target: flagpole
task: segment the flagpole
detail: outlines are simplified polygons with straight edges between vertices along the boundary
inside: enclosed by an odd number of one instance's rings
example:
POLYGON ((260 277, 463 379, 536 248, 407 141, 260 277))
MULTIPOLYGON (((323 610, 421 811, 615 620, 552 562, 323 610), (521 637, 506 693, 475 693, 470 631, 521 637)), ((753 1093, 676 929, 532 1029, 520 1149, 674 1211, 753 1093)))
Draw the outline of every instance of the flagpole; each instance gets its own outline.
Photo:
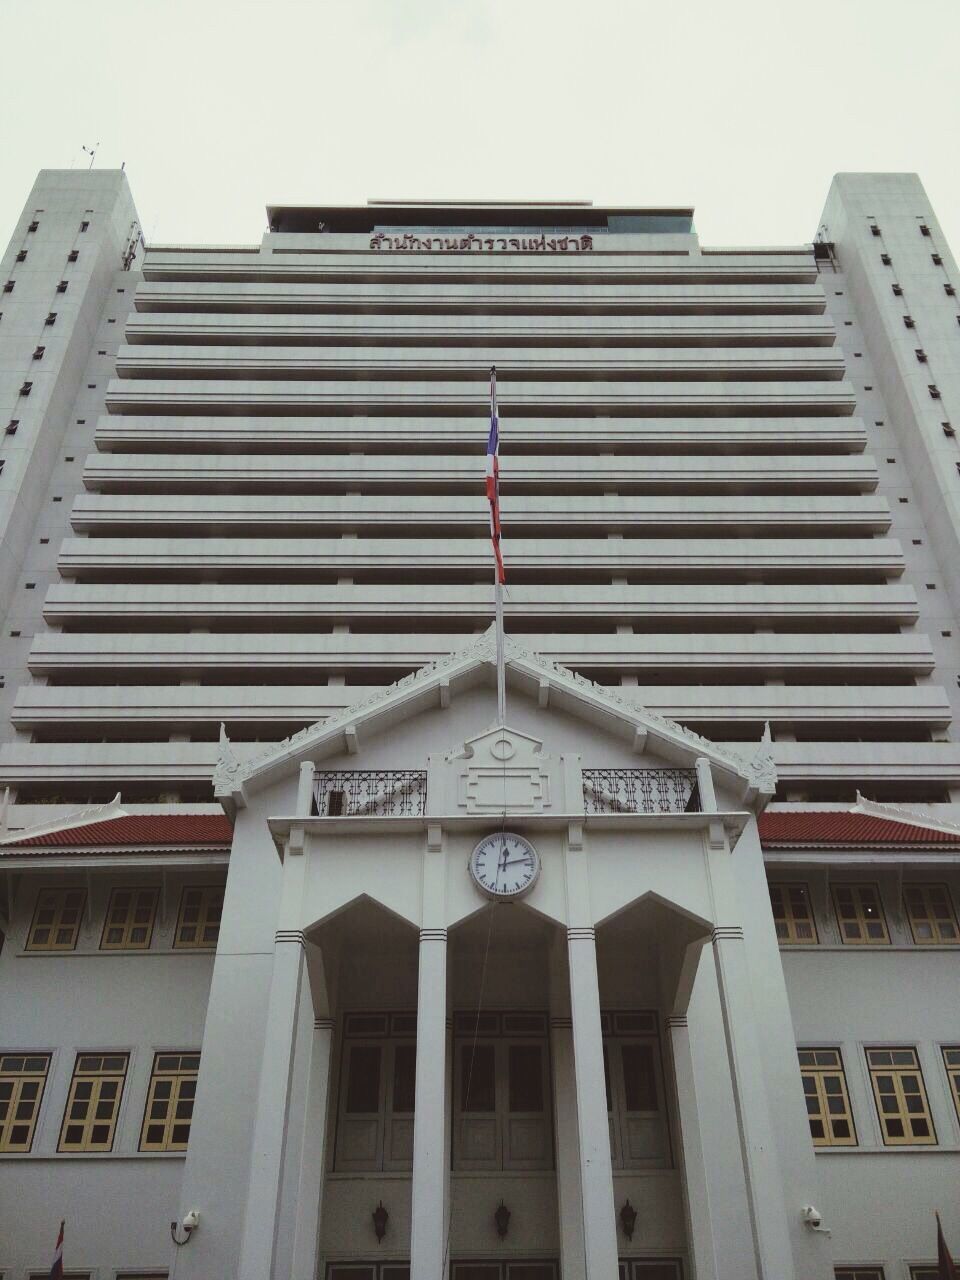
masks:
POLYGON ((503 615, 503 588, 499 578, 499 574, 495 572, 495 623, 496 643, 497 699, 498 723, 502 729, 505 725, 505 665, 503 615))
POLYGON ((497 694, 497 707, 498 723, 501 728, 505 726, 505 669, 503 607, 503 586, 504 576, 500 540, 499 475, 499 418, 496 389, 496 365, 490 368, 490 432, 487 448, 487 492, 491 513, 491 535, 494 551, 495 623, 497 694))

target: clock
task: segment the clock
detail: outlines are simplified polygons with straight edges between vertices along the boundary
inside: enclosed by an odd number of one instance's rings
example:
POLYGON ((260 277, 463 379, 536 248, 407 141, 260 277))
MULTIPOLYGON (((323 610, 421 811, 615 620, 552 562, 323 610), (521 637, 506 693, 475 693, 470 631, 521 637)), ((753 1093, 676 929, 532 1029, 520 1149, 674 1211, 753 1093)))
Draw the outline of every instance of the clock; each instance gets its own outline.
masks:
POLYGON ((470 873, 478 888, 488 896, 497 899, 511 899, 520 897, 532 888, 540 873, 541 865, 538 853, 526 839, 514 833, 499 831, 485 836, 474 849, 469 862, 470 873))

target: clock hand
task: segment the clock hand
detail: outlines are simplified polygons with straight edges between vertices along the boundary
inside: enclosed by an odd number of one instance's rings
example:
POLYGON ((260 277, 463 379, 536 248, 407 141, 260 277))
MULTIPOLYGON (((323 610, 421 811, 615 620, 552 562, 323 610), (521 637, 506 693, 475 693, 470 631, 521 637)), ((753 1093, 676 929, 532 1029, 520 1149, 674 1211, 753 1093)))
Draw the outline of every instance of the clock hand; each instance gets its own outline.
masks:
POLYGON ((500 865, 504 867, 518 863, 524 863, 522 864, 532 865, 532 860, 529 855, 524 855, 523 857, 511 859, 505 861, 500 865))

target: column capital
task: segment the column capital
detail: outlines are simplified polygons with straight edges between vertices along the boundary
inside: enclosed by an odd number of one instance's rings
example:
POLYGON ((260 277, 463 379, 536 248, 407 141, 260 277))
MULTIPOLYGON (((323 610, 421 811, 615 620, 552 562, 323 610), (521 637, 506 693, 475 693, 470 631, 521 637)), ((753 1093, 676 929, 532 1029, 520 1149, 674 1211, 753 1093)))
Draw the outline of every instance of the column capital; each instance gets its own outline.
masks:
POLYGON ((568 942, 595 942, 595 930, 593 926, 578 926, 574 927, 568 927, 567 932, 568 942))
POLYGON ((712 930, 711 939, 714 945, 721 941, 743 940, 744 936, 742 927, 738 926, 722 926, 718 925, 712 930))
POLYGON ((281 929, 276 931, 275 938, 275 945, 279 945, 282 943, 293 943, 305 948, 306 941, 303 932, 299 930, 285 930, 281 929))
POLYGON ((447 930, 444 928, 421 928, 419 935, 419 939, 421 943, 428 942, 440 942, 445 944, 447 940, 447 930))

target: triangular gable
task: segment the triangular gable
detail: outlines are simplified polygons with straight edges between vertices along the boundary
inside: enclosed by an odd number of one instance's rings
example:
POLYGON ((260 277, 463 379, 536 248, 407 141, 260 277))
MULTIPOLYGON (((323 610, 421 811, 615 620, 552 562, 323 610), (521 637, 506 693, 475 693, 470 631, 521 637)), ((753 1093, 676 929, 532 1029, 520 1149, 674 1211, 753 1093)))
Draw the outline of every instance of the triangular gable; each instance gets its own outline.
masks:
POLYGON ((77 830, 91 824, 102 823, 118 817, 126 816, 127 812, 121 805, 121 794, 119 791, 111 802, 74 811, 61 817, 9 834, 0 834, 0 846, 23 843, 28 840, 39 842, 41 838, 47 836, 56 837, 58 833, 77 830))
MULTIPOLYGON (((222 731, 220 758, 213 777, 215 792, 229 813, 246 804, 246 796, 296 770, 301 762, 347 753, 357 754, 361 741, 431 707, 447 707, 457 692, 494 678, 496 659, 495 635, 492 626, 474 643, 428 665, 377 692, 373 696, 250 757, 238 758, 222 731)), ((710 761, 718 783, 749 804, 769 799, 775 790, 776 770, 766 739, 751 759, 720 747, 675 722, 620 698, 616 692, 545 658, 508 637, 504 640, 507 684, 532 696, 542 707, 553 706, 603 728, 630 743, 635 751, 647 750, 676 765, 690 767, 699 756, 710 761)))

